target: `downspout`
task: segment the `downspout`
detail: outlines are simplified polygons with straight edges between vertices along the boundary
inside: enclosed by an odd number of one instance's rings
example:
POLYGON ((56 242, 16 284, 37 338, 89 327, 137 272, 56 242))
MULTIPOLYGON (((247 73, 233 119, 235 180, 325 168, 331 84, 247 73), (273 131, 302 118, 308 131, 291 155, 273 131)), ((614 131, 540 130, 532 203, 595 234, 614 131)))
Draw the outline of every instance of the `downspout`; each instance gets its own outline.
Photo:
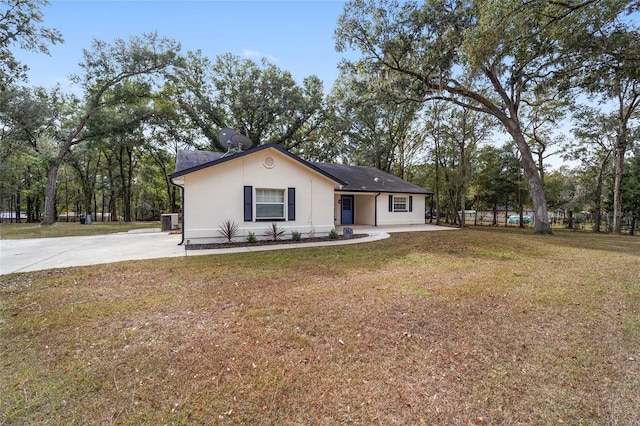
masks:
POLYGON ((178 242, 178 246, 180 246, 184 244, 185 238, 185 225, 184 227, 185 221, 185 210, 184 205, 185 201, 184 192, 184 186, 183 186, 176 184, 171 180, 171 183, 179 188, 180 188, 181 199, 182 209, 182 216, 183 216, 182 220, 181 235, 181 240, 179 244, 178 242))
POLYGON ((382 194, 379 192, 375 195, 374 202, 374 226, 378 227, 377 226, 377 201, 378 197, 382 194))
POLYGON ((181 236, 181 240, 179 244, 177 245, 179 246, 183 245, 185 240, 185 205, 184 188, 183 186, 181 187, 178 185, 181 189, 181 195, 182 213, 182 217, 181 236))

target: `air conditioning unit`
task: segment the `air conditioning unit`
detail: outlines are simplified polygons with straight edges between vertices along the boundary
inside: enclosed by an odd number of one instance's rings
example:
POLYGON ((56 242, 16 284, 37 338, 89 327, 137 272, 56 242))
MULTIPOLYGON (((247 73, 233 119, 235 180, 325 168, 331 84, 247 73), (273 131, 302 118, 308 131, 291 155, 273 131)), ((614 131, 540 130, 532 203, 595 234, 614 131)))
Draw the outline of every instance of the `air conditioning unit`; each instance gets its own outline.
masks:
POLYGON ((173 213, 169 214, 163 214, 161 215, 161 219, 162 231, 169 231, 178 229, 178 213, 173 213))

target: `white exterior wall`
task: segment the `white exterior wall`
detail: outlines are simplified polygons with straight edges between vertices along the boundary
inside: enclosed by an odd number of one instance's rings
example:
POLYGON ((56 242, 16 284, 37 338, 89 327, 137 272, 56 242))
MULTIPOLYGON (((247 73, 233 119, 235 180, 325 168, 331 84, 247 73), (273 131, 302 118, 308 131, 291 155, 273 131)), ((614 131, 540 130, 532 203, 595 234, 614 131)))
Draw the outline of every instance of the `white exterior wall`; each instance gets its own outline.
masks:
POLYGON ((375 225, 375 195, 356 195, 354 203, 355 207, 355 223, 363 225, 375 225))
POLYGON ((341 225, 341 213, 340 209, 341 207, 339 202, 341 194, 339 193, 334 193, 333 199, 334 201, 333 213, 334 217, 334 224, 337 225, 341 225))
POLYGON ((255 221, 255 189, 284 189, 285 199, 285 217, 287 213, 287 188, 295 188, 295 221, 276 221, 278 227, 286 230, 284 238, 291 238, 291 231, 299 231, 303 237, 327 235, 334 227, 334 191, 336 183, 274 149, 266 149, 223 163, 184 176, 184 236, 186 244, 197 244, 223 242, 218 230, 227 219, 238 224, 239 232, 236 241, 244 241, 249 233, 253 232, 258 239, 265 239, 264 233, 272 221, 255 221), (253 222, 244 222, 244 186, 253 186, 253 222), (274 160, 272 168, 268 162, 264 160, 269 156, 274 160))
POLYGON ((377 207, 378 215, 377 226, 411 224, 425 224, 425 196, 418 194, 394 194, 382 193, 377 200, 377 207), (399 196, 403 196, 407 197, 412 196, 412 212, 389 212, 389 195, 399 196))
POLYGON ((340 200, 343 195, 349 195, 354 197, 354 201, 353 205, 354 209, 354 223, 358 225, 375 225, 375 206, 374 201, 375 195, 369 194, 364 195, 355 193, 343 192, 339 192, 334 195, 334 219, 336 225, 342 225, 341 220, 342 218, 340 200))
POLYGON ((337 192, 334 197, 334 216, 336 225, 342 225, 341 220, 341 213, 339 201, 342 195, 354 195, 354 219, 355 225, 376 225, 376 203, 377 205, 377 226, 392 225, 415 224, 425 224, 425 196, 418 194, 398 194, 380 193, 376 198, 376 194, 363 194, 344 192, 337 192), (412 212, 389 212, 389 195, 399 196, 412 197, 412 212))

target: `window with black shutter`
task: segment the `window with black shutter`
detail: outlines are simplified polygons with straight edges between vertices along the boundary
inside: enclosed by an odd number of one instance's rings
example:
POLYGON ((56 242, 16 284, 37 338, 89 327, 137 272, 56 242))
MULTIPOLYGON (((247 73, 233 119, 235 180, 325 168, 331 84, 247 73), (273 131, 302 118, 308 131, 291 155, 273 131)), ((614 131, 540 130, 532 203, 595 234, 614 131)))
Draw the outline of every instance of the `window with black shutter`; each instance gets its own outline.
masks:
POLYGON ((295 188, 288 188, 287 193, 287 198, 288 212, 287 219, 290 221, 294 221, 296 217, 295 214, 295 202, 296 204, 295 195, 295 188))
POLYGON ((253 220, 253 190, 252 186, 244 186, 244 221, 249 222, 253 220))

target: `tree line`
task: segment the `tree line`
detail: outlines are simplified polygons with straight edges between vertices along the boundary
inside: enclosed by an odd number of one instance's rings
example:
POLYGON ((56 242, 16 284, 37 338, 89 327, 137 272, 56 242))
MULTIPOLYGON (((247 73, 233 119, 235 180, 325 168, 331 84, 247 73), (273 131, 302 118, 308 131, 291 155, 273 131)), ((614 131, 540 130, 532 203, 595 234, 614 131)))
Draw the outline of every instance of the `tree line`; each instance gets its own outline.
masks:
POLYGON ((180 43, 153 33, 110 42, 96 40, 84 51, 79 74, 72 77, 73 92, 28 86, 26 65, 16 60, 11 50, 17 47, 47 54, 49 46, 64 42, 60 33, 43 25, 45 0, 1 0, 0 23, 0 211, 7 217, 48 224, 90 213, 98 221, 158 220, 160 213, 180 211, 179 191, 168 180, 178 149, 222 150, 217 141, 218 129, 228 126, 251 138, 255 145, 274 142, 308 160, 373 166, 435 191, 427 216, 465 226, 467 209, 490 211, 490 222, 497 223, 498 211, 531 211, 535 233, 550 233, 553 216, 589 215, 597 232, 603 223, 619 234, 627 224, 633 232, 640 212, 640 154, 638 150, 640 89, 640 37, 633 19, 640 6, 638 1, 591 0, 587 1, 494 2, 429 0, 419 3, 384 0, 354 0, 347 2, 335 28, 336 50, 355 54, 356 59, 339 63, 340 75, 328 92, 317 75, 299 81, 266 59, 258 62, 227 53, 209 59, 199 51, 182 52, 180 43), (575 166, 548 171, 550 155, 560 156, 575 166))

